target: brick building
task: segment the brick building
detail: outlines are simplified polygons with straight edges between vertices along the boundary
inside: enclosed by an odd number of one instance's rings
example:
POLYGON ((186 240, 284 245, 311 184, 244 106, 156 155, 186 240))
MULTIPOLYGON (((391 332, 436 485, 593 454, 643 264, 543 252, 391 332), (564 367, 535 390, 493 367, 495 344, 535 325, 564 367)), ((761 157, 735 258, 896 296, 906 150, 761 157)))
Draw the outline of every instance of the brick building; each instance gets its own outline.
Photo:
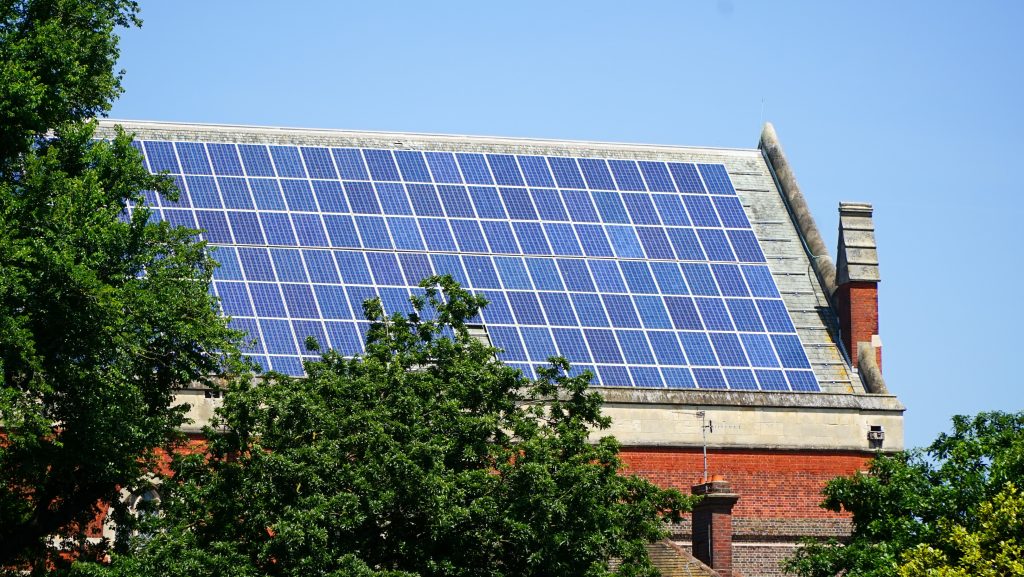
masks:
MULTIPOLYGON (((594 373, 629 468, 655 482, 709 495, 688 524, 652 550, 671 574, 780 575, 779 562, 802 536, 840 536, 849 531, 848 519, 819 509, 820 491, 827 479, 860 470, 873 452, 903 449, 902 406, 882 380, 877 306, 878 266, 869 204, 840 204, 838 257, 834 266, 771 126, 766 125, 757 148, 733 149, 135 122, 120 122, 138 140, 152 171, 170 171, 184 193, 180 202, 149 198, 158 218, 203 229, 222 264, 213 287, 234 324, 256 340, 250 353, 263 367, 300 375, 305 336, 357 355, 366 326, 358 317, 358 302, 378 295, 389 312, 403 310, 420 277, 445 272, 492 301, 475 329, 505 351, 501 359, 529 374, 552 353, 594 373), (672 564, 665 560, 681 550, 690 550, 711 569, 693 560, 672 564)), ((217 400, 199 390, 181 392, 197 428, 208 418, 217 400)))

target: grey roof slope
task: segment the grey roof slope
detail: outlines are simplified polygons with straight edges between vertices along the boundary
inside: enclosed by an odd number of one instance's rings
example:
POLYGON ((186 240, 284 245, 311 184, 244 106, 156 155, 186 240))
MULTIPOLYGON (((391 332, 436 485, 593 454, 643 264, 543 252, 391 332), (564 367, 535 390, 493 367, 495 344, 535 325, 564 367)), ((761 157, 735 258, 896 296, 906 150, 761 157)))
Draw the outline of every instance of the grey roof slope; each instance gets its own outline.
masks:
POLYGON ((835 338, 836 321, 827 296, 815 274, 807 249, 783 198, 768 162, 760 150, 647 145, 509 138, 254 127, 114 120, 101 120, 99 135, 112 135, 114 125, 119 124, 142 140, 154 140, 275 144, 420 150, 527 154, 722 164, 726 169, 767 259, 767 263, 797 330, 822 391, 826 393, 864 393, 865 389, 856 373, 851 370, 835 338))

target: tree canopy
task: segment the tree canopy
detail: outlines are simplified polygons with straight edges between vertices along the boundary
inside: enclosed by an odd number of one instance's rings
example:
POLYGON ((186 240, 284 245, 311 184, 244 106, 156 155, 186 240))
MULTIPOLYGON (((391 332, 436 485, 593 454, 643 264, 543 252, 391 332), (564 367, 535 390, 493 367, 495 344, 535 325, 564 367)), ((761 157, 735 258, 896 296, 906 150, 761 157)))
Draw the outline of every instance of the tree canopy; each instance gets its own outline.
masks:
POLYGON ((152 524, 106 567, 82 564, 78 569, 86 574, 195 576, 204 575, 384 575, 471 576, 654 575, 644 545, 663 536, 667 524, 689 508, 691 498, 623 473, 616 441, 610 436, 591 442, 590 431, 608 426, 599 394, 589 389, 589 374, 569 376, 567 363, 555 358, 535 382, 495 359, 496 350, 471 336, 465 324, 485 303, 444 276, 425 280, 426 297, 414 298, 415 313, 385 317, 377 300, 365 307, 371 323, 364 355, 347 359, 332 351, 307 366, 307 379, 272 374, 261 380, 239 379, 227 388, 218 421, 208 431, 209 453, 178 455, 170 477, 160 485, 162 515, 147 518, 152 524))
POLYGON ((222 374, 237 337, 219 316, 207 288, 215 263, 193 232, 150 221, 148 211, 140 207, 143 189, 173 195, 168 179, 148 174, 128 135, 120 133, 109 141, 96 140, 91 117, 104 113, 120 91, 120 76, 112 71, 118 56, 116 27, 139 24, 135 2, 112 0, 0 0, 0 383, 0 568, 44 570, 58 559, 53 552, 67 546, 61 539, 84 543, 82 530, 95 518, 100 501, 115 502, 120 487, 136 485, 151 469, 154 448, 168 443, 183 422, 182 408, 171 408, 175 389, 222 374))
POLYGON ((847 511, 853 515, 853 534, 848 542, 806 543, 789 563, 789 569, 804 577, 830 577, 841 574, 851 577, 876 577, 929 575, 944 577, 975 575, 1024 576, 1024 504, 1020 492, 1020 481, 1024 475, 1024 413, 985 412, 973 417, 958 416, 953 419, 953 432, 940 435, 926 451, 875 457, 868 472, 832 480, 826 487, 823 506, 834 511, 847 511))

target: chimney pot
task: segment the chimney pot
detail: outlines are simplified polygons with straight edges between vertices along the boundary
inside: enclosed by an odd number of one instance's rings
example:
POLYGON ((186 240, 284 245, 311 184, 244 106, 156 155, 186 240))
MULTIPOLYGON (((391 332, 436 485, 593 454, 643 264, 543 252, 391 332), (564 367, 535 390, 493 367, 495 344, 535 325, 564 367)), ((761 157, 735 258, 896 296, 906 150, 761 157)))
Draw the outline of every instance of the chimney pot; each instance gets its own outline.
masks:
POLYGON ((692 487, 692 494, 702 496, 701 501, 695 505, 692 515, 692 543, 693 555, 723 577, 734 577, 732 570, 732 535, 731 512, 739 498, 738 494, 733 493, 731 484, 720 475, 713 475, 712 480, 692 487))
POLYGON ((880 281, 877 248, 874 232, 872 204, 855 202, 840 202, 839 207, 839 229, 837 259, 837 287, 833 295, 833 301, 839 320, 842 343, 853 367, 859 367, 859 344, 867 342, 872 345, 879 374, 881 370, 881 353, 878 317, 878 285, 880 281))

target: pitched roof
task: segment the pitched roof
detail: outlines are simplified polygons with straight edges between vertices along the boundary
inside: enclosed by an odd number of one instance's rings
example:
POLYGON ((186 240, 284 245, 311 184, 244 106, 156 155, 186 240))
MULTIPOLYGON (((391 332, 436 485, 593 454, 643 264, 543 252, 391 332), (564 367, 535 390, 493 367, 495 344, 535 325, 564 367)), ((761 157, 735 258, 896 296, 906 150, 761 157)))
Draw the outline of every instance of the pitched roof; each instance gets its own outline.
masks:
POLYGON ((667 539, 647 545, 647 549, 651 559, 660 572, 662 577, 719 577, 718 573, 697 559, 689 552, 667 539))
POLYGON ((544 140, 114 121, 102 121, 101 134, 120 123, 142 142, 152 170, 170 169, 184 189, 186 201, 176 206, 154 198, 161 218, 206 229, 221 258, 236 258, 222 267, 216 290, 238 326, 259 334, 262 348, 253 354, 276 369, 296 370, 304 331, 339 348, 361 340, 350 302, 344 312, 318 302, 331 296, 354 299, 377 295, 395 309, 414 283, 402 279, 402 271, 441 271, 439 261, 488 269, 464 279, 497 303, 483 315, 493 340, 508 351, 506 360, 526 371, 554 351, 596 371, 601 385, 694 387, 744 389, 818 390, 835 393, 865 391, 833 337, 834 315, 764 155, 758 149, 730 149, 544 140), (365 281, 332 280, 344 269, 316 270, 324 252, 355 257, 369 273, 365 281), (541 274, 522 265, 548 259, 558 286, 540 287, 541 274), (407 190, 426 190, 437 206, 409 206, 407 190), (365 202, 366 207, 327 208, 326 195, 341 198, 342 185, 349 201, 365 202), (276 197, 261 208, 257 191, 245 189, 244 180, 257 181, 276 197), (267 265, 267 286, 250 278, 244 268, 267 265), (649 281, 651 289, 634 288, 597 270, 610 267, 628 283, 649 281), (241 185, 248 198, 232 206, 226 187, 241 185), (481 211, 491 201, 508 217, 492 219, 481 211), (757 272, 767 270, 765 293, 753 293, 757 272), (429 227, 440 227, 439 247, 430 247, 429 227), (623 285, 624 291, 592 284, 603 280, 623 285), (468 245, 467 235, 478 235, 482 251, 468 245), (387 195, 402 208, 380 208, 387 195), (347 173, 343 163, 354 157, 360 164, 347 173), (270 239, 274 227, 296 228, 270 239), (745 243, 744 230, 753 232, 754 244, 745 243), (258 233, 241 240, 234 230, 258 233), (250 171, 265 161, 261 178, 250 171), (644 317, 648 302, 659 310, 644 317), (545 215, 544 195, 554 199, 545 215), (668 222, 674 209, 683 220, 668 222), (345 234, 362 244, 346 245, 345 234), (666 286, 685 278, 679 289, 666 286), (512 248, 494 249, 499 240, 512 248), (571 276, 582 285, 568 286, 571 276))

